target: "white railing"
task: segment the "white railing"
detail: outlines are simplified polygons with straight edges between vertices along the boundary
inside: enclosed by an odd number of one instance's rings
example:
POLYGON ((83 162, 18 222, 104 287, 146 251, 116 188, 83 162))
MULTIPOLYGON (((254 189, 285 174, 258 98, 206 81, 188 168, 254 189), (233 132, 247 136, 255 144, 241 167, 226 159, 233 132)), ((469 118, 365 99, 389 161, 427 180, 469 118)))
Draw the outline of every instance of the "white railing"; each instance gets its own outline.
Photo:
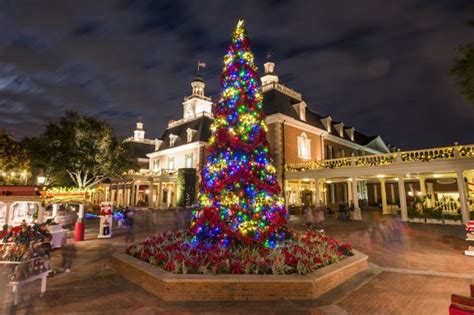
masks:
POLYGON ((273 82, 266 84, 261 87, 263 93, 264 92, 265 92, 272 89, 275 89, 296 99, 300 101, 302 101, 302 94, 292 89, 287 87, 280 83, 276 82, 273 82))
POLYGON ((295 163, 285 165, 285 171, 298 171, 324 169, 331 169, 347 167, 360 167, 389 165, 396 163, 423 162, 427 162, 435 160, 445 160, 449 159, 474 157, 474 145, 454 145, 456 146, 425 149, 420 150, 402 151, 378 155, 374 155, 358 156, 334 159, 329 159, 318 161, 314 161, 303 163, 295 163))
POLYGON ((206 117, 213 118, 213 116, 211 113, 205 112, 200 112, 202 113, 198 113, 190 117, 181 119, 179 120, 168 123, 168 128, 174 127, 178 125, 180 125, 189 121, 191 121, 201 117, 206 117))

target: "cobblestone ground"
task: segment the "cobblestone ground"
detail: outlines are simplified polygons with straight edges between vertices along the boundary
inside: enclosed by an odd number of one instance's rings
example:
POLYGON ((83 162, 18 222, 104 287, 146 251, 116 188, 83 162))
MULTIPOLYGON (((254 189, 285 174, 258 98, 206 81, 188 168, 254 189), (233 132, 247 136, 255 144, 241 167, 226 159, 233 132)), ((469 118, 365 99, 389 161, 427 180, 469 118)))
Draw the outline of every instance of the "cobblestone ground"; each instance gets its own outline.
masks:
MULTIPOLYGON (((135 285, 122 278, 112 270, 110 261, 112 253, 124 250, 126 246, 153 233, 184 227, 184 216, 176 216, 174 212, 156 211, 137 214, 132 233, 115 228, 113 239, 97 240, 97 221, 87 221, 86 242, 75 243, 69 238, 67 247, 53 251, 52 264, 58 273, 48 280, 48 288, 44 297, 38 297, 40 282, 32 283, 22 288, 22 301, 16 308, 12 307, 12 295, 5 283, 0 283, 0 314, 45 314, 68 313, 109 314, 320 314, 446 314, 451 293, 468 294, 469 284, 474 277, 474 259, 461 255, 465 247, 462 227, 411 224, 400 229, 395 218, 382 218, 374 213, 366 213, 362 222, 344 222, 329 220, 325 226, 327 234, 351 242, 355 248, 369 255, 370 268, 314 301, 234 302, 179 303, 162 301, 135 285), (59 273, 63 257, 75 253, 72 263, 71 273, 59 273)), ((298 230, 304 228, 304 223, 300 217, 292 217, 289 224, 298 230)))

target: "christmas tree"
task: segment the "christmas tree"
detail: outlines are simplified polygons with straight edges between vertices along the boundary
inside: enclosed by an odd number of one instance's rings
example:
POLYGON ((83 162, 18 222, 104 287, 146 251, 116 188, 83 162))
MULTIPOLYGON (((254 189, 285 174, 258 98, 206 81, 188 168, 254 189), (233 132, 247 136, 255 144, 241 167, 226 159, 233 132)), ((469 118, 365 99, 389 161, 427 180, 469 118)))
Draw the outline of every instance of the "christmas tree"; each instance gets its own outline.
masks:
POLYGON ((254 56, 250 48, 249 38, 243 21, 239 21, 233 33, 229 48, 224 58, 224 66, 221 78, 222 94, 213 107, 214 122, 211 127, 212 134, 209 140, 209 153, 207 163, 201 172, 200 193, 194 212, 191 228, 194 243, 201 241, 219 242, 225 246, 243 244, 251 245, 256 244, 272 247, 285 238, 287 216, 276 175, 276 170, 272 163, 267 136, 267 127, 263 110, 262 95, 259 89, 260 81, 254 61, 254 56))

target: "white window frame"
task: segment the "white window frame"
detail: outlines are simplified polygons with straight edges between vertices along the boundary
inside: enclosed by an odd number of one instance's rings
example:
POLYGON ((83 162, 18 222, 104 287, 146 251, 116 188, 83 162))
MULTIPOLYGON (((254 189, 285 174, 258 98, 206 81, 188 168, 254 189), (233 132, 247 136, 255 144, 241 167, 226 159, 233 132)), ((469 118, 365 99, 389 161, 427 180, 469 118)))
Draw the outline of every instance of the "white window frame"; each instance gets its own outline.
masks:
POLYGON ((175 157, 173 156, 169 157, 168 158, 168 169, 170 170, 174 170, 175 168, 175 157))
POLYGON ((173 147, 178 137, 177 135, 171 134, 169 135, 170 141, 170 147, 173 147))
POLYGON ((298 150, 298 157, 301 158, 306 159, 310 159, 311 157, 311 139, 308 139, 308 138, 305 132, 301 132, 303 133, 297 138, 298 150))
POLYGON ((191 151, 190 153, 186 153, 185 156, 185 168, 193 168, 193 154, 191 151))
POLYGON ((158 159, 154 159, 152 163, 153 163, 152 168, 153 166, 153 171, 158 171, 160 168, 160 160, 158 159))

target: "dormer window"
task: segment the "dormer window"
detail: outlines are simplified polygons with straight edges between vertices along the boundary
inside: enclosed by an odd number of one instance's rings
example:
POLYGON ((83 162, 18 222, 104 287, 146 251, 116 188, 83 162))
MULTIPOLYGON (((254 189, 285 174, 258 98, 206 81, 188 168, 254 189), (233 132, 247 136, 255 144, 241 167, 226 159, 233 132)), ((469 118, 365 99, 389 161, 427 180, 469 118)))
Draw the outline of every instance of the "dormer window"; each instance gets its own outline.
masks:
POLYGON ((345 129, 346 133, 352 142, 353 140, 354 142, 354 133, 355 129, 353 127, 345 129))
POLYGON ((155 151, 158 151, 162 143, 162 140, 156 139, 154 140, 155 146, 155 151))
POLYGON ((178 137, 177 135, 171 134, 169 135, 170 141, 170 147, 173 147, 178 137))
POLYGON ((344 137, 344 125, 341 121, 340 123, 334 124, 334 126, 336 130, 340 137, 344 137))
POLYGON ((297 112, 299 116, 300 120, 305 121, 306 121, 306 108, 307 106, 305 102, 300 102, 300 103, 293 105, 293 106, 297 112))
POLYGON ((187 134, 187 141, 188 143, 193 141, 194 134, 196 133, 196 130, 194 130, 190 128, 189 128, 186 130, 187 134))
POLYGON ((311 157, 311 141, 307 136, 305 132, 303 132, 300 136, 299 135, 297 140, 298 146, 298 156, 301 158, 306 159, 310 159, 311 157))
POLYGON ((331 126, 332 118, 329 116, 326 117, 321 119, 321 121, 326 129, 327 132, 331 132, 331 126))

